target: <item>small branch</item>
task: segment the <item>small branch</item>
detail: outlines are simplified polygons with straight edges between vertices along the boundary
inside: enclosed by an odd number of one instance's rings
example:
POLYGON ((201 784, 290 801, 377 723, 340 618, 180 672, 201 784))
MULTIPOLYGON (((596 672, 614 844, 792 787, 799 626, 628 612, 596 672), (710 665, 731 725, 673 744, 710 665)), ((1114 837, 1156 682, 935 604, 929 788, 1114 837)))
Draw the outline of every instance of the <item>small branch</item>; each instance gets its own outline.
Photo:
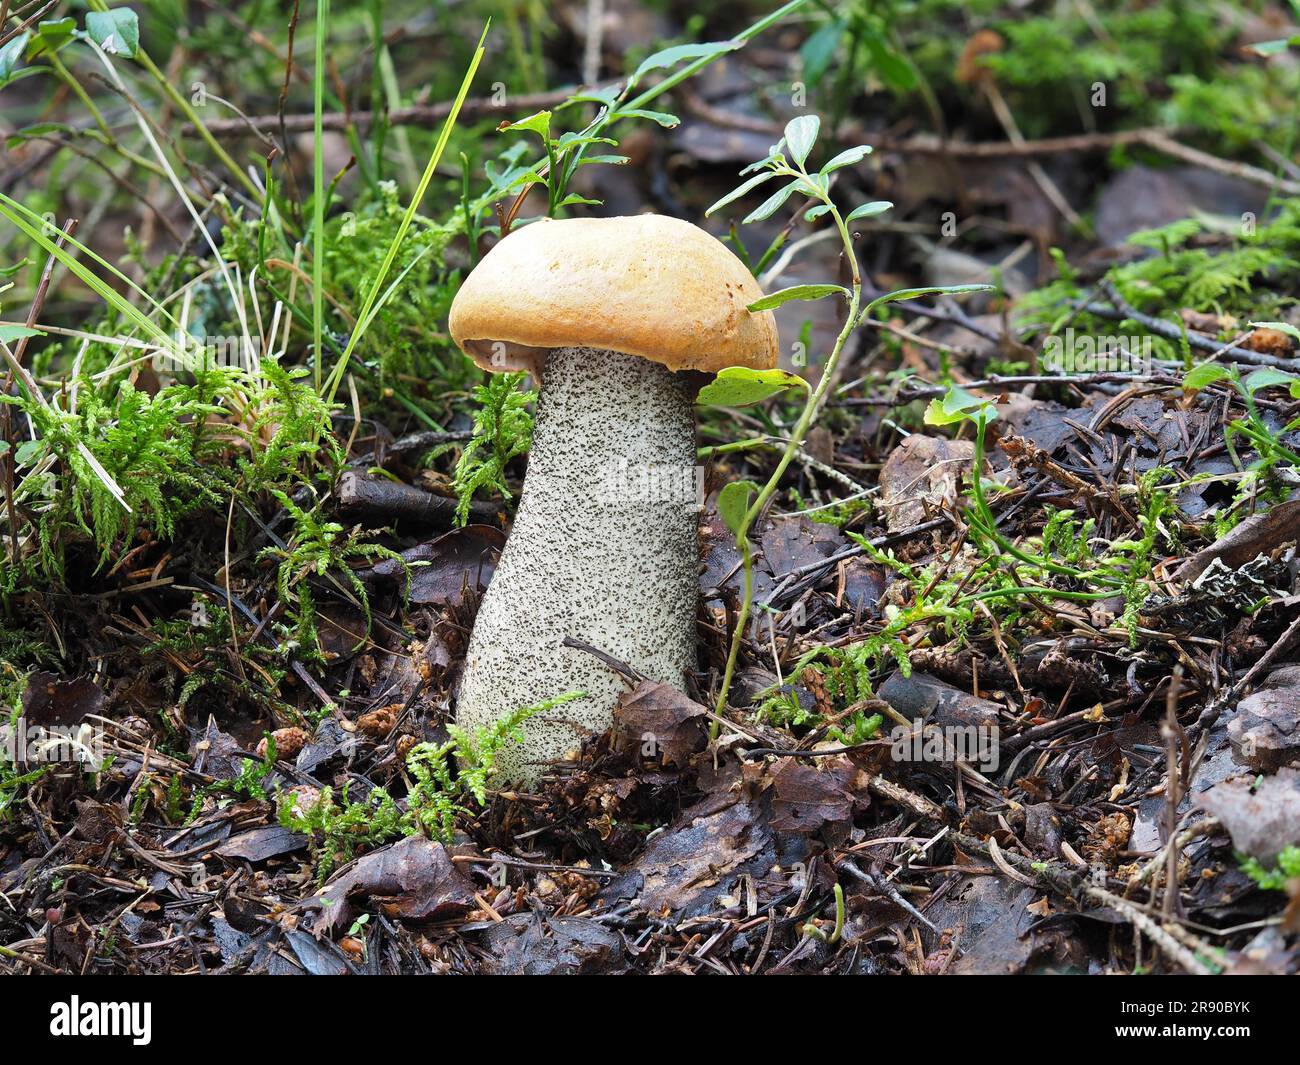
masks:
POLYGON ((646 676, 628 664, 617 659, 595 646, 567 635, 563 641, 564 646, 590 654, 628 682, 634 684, 642 683, 648 680, 646 676))
MULTIPOLYGON (((1173 341, 1180 341, 1184 335, 1183 329, 1171 322, 1145 314, 1130 305, 1109 280, 1103 280, 1098 286, 1111 301, 1112 306, 1094 303, 1084 303, 1078 308, 1103 319, 1116 321, 1133 320, 1151 333, 1173 341)), ((1188 329, 1186 333, 1187 342, 1192 348, 1213 353, 1216 358, 1222 357, 1248 365, 1272 367, 1292 372, 1300 371, 1300 359, 1285 359, 1241 348, 1231 343, 1225 345, 1214 338, 1188 329)))
MULTIPOLYGON (((369 524, 388 524, 395 520, 405 520, 445 528, 454 526, 457 504, 455 500, 433 494, 418 488, 383 477, 366 475, 350 469, 340 477, 336 494, 340 511, 348 520, 369 524)), ((477 521, 490 521, 499 509, 492 503, 476 501, 470 504, 470 516, 477 521)))
MULTIPOLYGON (((1178 700, 1184 667, 1180 664, 1174 667, 1166 697, 1166 715, 1160 731, 1166 747, 1166 812, 1167 838, 1172 841, 1177 835, 1178 816, 1177 811, 1184 787, 1179 758, 1180 748, 1185 752, 1186 736, 1177 719, 1178 700)), ((1171 846, 1167 850, 1167 859, 1163 913, 1165 920, 1174 919, 1178 900, 1178 850, 1171 846)))
POLYGON ((937 936, 942 936, 942 931, 937 927, 893 886, 882 878, 874 876, 862 870, 852 861, 846 858, 839 862, 836 868, 844 870, 857 879, 868 885, 875 892, 888 898, 937 936))
MULTIPOLYGON (((517 111, 530 112, 557 105, 578 91, 580 87, 567 87, 549 92, 508 96, 504 103, 493 97, 465 99, 459 115, 466 119, 481 118, 498 111, 504 117, 517 111)), ((274 115, 215 120, 206 123, 207 130, 213 134, 267 133, 272 132, 296 133, 312 131, 315 116, 309 112, 300 114, 274 115)), ((390 126, 404 125, 425 128, 438 127, 449 115, 453 105, 450 100, 436 103, 395 109, 383 116, 390 126)), ((370 127, 376 120, 375 112, 367 110, 347 113, 329 112, 322 115, 322 130, 340 132, 354 127, 359 131, 370 127)), ((187 133, 196 132, 191 128, 181 127, 187 133)))

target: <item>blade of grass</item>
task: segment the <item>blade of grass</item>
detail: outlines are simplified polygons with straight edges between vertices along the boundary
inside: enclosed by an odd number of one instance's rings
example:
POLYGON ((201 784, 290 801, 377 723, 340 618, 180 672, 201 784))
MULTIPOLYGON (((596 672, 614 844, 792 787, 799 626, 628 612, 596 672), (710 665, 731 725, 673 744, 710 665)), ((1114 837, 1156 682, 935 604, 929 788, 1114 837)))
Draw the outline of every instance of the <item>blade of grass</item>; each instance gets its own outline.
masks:
POLYGON ((490 26, 490 20, 484 29, 450 112, 444 124, 424 172, 377 273, 370 285, 357 321, 342 355, 331 372, 326 391, 326 401, 332 403, 352 355, 374 314, 376 304, 384 294, 382 287, 395 260, 414 216, 427 190, 437 166, 440 161, 485 51, 484 43, 490 26))
MULTIPOLYGON (((33 224, 23 215, 31 213, 21 204, 0 193, 0 213, 32 240, 53 256, 88 288, 97 294, 111 307, 160 344, 170 347, 174 339, 154 321, 86 266, 69 251, 56 243, 45 232, 45 219, 33 215, 39 224, 33 224)), ((83 245, 71 238, 66 238, 66 242, 93 256, 83 245)))
POLYGON ((313 237, 312 290, 314 382, 316 390, 320 394, 323 378, 323 297, 322 280, 324 245, 324 218, 325 206, 323 132, 322 125, 325 73, 325 41, 328 29, 329 0, 317 0, 315 35, 315 66, 313 78, 314 107, 313 184, 313 237))
MULTIPOLYGON (((102 257, 91 248, 70 235, 64 238, 64 242, 105 269, 147 303, 157 313, 164 316, 174 325, 180 325, 173 315, 160 303, 107 260, 102 257)), ((0 203, 21 216, 43 235, 47 230, 47 219, 19 202, 0 192, 0 203)), ((65 266, 67 262, 61 259, 65 266)))

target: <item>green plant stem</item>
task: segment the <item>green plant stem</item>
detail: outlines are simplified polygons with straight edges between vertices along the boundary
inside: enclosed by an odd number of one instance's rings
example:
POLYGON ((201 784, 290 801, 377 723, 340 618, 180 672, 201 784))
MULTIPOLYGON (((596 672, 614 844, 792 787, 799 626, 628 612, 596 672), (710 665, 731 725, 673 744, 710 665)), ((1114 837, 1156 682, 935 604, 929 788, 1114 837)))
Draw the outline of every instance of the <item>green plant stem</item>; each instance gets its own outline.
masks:
MULTIPOLYGON (((715 707, 715 713, 721 717, 725 710, 752 604, 752 555, 747 533, 780 485, 781 480, 797 453, 834 378, 835 369, 851 334, 858 323, 862 286, 860 270, 850 233, 838 209, 827 198, 823 201, 830 204, 830 215, 839 233, 852 275, 848 312, 845 322, 826 361, 816 388, 809 393, 799 419, 791 433, 774 472, 758 493, 746 513, 736 537, 736 542, 744 557, 745 590, 728 654, 724 675, 715 707)), ((712 730, 716 736, 718 723, 714 720, 712 730)))
POLYGON ((54 52, 49 52, 47 57, 57 78, 65 84, 86 110, 97 126, 97 130, 85 130, 86 134, 121 155, 131 163, 158 177, 166 178, 166 173, 158 164, 126 148, 118 142, 98 106, 54 52))
POLYGON ((828 941, 832 945, 838 943, 842 935, 845 922, 846 912, 844 894, 842 886, 838 882, 833 885, 833 893, 835 901, 835 925, 828 941))
POLYGON ((485 53, 485 41, 491 23, 484 29, 452 107, 446 119, 419 183, 404 214, 394 237, 369 289, 346 346, 324 386, 327 402, 332 403, 345 374, 352 355, 374 316, 382 306, 382 300, 391 294, 393 288, 386 289, 382 287, 399 252, 413 218, 427 190, 458 119, 462 106, 485 53))
POLYGON ((323 322, 323 301, 324 215, 325 209, 323 131, 324 48, 329 12, 329 0, 317 0, 315 35, 315 67, 313 79, 314 101, 313 204, 313 261, 312 265, 313 287, 312 297, 313 361, 314 384, 319 394, 323 381, 323 355, 322 344, 323 322))
POLYGON ((1111 590, 1100 592, 1074 592, 1042 586, 1017 585, 1013 587, 1004 587, 967 595, 955 601, 954 606, 960 606, 970 602, 983 601, 999 598, 1026 595, 1035 595, 1043 597, 1075 601, 1095 601, 1111 598, 1117 595, 1117 591, 1111 590))
MULTIPOLYGON (((141 45, 136 52, 135 58, 157 83, 164 93, 193 126, 212 152, 243 187, 256 204, 262 204, 262 194, 254 182, 215 139, 189 102, 175 87, 164 73, 157 66, 141 45)), ((88 7, 96 12, 105 13, 111 10, 105 0, 88 0, 88 7)))

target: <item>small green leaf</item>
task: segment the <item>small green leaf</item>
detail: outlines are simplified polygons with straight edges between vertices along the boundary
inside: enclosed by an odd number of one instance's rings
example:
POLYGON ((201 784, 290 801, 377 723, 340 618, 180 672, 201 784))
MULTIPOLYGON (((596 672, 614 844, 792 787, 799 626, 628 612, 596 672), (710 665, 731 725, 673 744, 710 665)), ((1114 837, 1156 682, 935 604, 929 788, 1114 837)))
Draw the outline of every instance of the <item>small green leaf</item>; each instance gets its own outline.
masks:
POLYGON ((827 204, 816 204, 806 212, 804 217, 806 221, 811 221, 827 213, 831 210, 831 205, 827 204))
POLYGON ((806 284, 789 287, 767 295, 747 306, 750 313, 771 309, 793 300, 817 300, 833 294, 838 294, 847 298, 850 294, 848 290, 839 285, 827 284, 806 284))
POLYGON ((990 422, 996 418, 996 409, 990 400, 975 395, 955 385, 950 387, 942 399, 932 399, 923 417, 926 424, 944 426, 967 420, 990 422))
POLYGON ((808 86, 816 86, 825 74, 834 58, 846 28, 846 22, 834 18, 809 36, 800 49, 803 79, 808 86))
POLYGON ((749 179, 717 201, 705 211, 707 217, 720 208, 738 199, 759 185, 776 176, 773 172, 765 172, 749 179))
POLYGON ((736 536, 740 535, 752 498, 759 492, 759 486, 750 481, 738 481, 726 484, 719 493, 717 501, 718 512, 729 530, 736 536))
POLYGON ((860 145, 841 152, 835 156, 822 167, 820 173, 827 174, 846 166, 852 165, 860 161, 873 151, 872 146, 860 145))
MULTIPOLYGON (((9 136, 6 140, 6 146, 12 150, 27 140, 47 136, 54 133, 60 133, 73 135, 77 132, 74 127, 63 123, 45 122, 25 127, 9 136)), ((21 73, 31 72, 33 73, 43 68, 31 67, 21 73)))
POLYGON ((757 172, 767 165, 784 161, 784 155, 781 151, 782 143, 770 147, 768 155, 747 165, 739 172, 741 176, 757 172))
POLYGON ((740 42, 733 40, 713 43, 678 45, 656 52, 644 60, 629 79, 628 88, 635 86, 644 75, 658 69, 666 69, 684 61, 711 57, 735 50, 740 46, 740 42))
POLYGON ((1285 52, 1291 48, 1300 48, 1300 35, 1288 38, 1276 39, 1245 46, 1244 50, 1262 56, 1270 56, 1285 52))
POLYGON ((1270 329, 1282 332, 1296 341, 1300 344, 1300 328, 1290 323, 1284 322, 1271 322, 1258 321, 1248 323, 1252 329, 1270 329))
POLYGON ((808 384, 803 378, 779 369, 757 370, 746 367, 727 367, 720 371, 714 380, 700 390, 696 402, 702 406, 741 407, 760 403, 785 390, 801 387, 807 390, 808 384))
POLYGON ((498 127, 499 132, 518 130, 530 131, 536 133, 544 139, 549 139, 552 111, 544 110, 514 122, 503 122, 498 127))
POLYGON ((578 205, 601 206, 603 201, 584 197, 578 194, 567 194, 560 202, 557 206, 561 208, 578 205))
POLYGON ((618 119, 627 118, 638 118, 654 122, 665 128, 674 128, 679 125, 681 120, 678 116, 669 113, 642 109, 619 110, 614 117, 618 119))
POLYGON ((564 133, 552 142, 557 153, 575 146, 594 144, 617 145, 616 141, 607 137, 585 136, 571 131, 564 133))
POLYGON ((577 103, 586 102, 597 103, 607 107, 612 107, 619 97, 621 90, 617 84, 579 92, 569 97, 563 104, 559 105, 560 109, 577 103))
POLYGON ((90 38, 107 54, 134 58, 139 48, 139 29, 137 14, 129 8, 117 8, 108 11, 88 13, 86 17, 86 31, 90 38))
POLYGON ((803 115, 793 119, 785 126, 784 137, 792 157, 800 167, 804 164, 818 136, 821 121, 817 115, 803 115))
POLYGON ((967 285, 924 287, 897 290, 878 297, 870 302, 864 309, 860 318, 865 318, 875 309, 886 304, 904 301, 932 294, 959 294, 978 291, 992 291, 995 286, 984 284, 969 284, 967 285))
POLYGON ((844 220, 848 223, 863 218, 873 217, 883 213, 893 208, 894 204, 889 201, 874 201, 862 205, 854 209, 844 220))
POLYGON ((762 204, 742 220, 742 224, 747 224, 765 219, 769 217, 782 207, 792 194, 798 189, 802 187, 806 188, 802 179, 796 179, 771 196, 762 204))
POLYGON ((1184 389, 1196 391, 1203 389, 1216 382, 1231 376, 1231 371, 1225 366, 1212 362, 1206 362, 1195 367, 1186 374, 1183 381, 1184 389))
POLYGON ((14 455, 15 462, 21 466, 31 466, 45 450, 45 441, 38 439, 25 441, 16 447, 14 455))
POLYGON ((31 36, 29 32, 24 31, 0 49, 0 86, 12 80, 21 60, 24 49, 31 36))
POLYGON ((59 20, 47 20, 38 24, 36 36, 31 40, 25 57, 30 60, 44 54, 56 52, 72 42, 77 27, 75 18, 67 17, 59 20))
POLYGON ((907 60, 889 45, 883 37, 875 33, 865 36, 865 43, 874 61, 876 70, 885 84, 896 91, 906 92, 916 87, 916 73, 907 60))
POLYGON ((1289 387, 1298 380, 1296 376, 1271 367, 1266 367, 1254 371, 1247 376, 1243 382, 1243 388, 1252 396, 1264 388, 1275 387, 1289 387))
POLYGON ((46 335, 42 330, 12 325, 0 325, 0 340, 7 344, 11 344, 20 339, 26 337, 42 336, 46 335))

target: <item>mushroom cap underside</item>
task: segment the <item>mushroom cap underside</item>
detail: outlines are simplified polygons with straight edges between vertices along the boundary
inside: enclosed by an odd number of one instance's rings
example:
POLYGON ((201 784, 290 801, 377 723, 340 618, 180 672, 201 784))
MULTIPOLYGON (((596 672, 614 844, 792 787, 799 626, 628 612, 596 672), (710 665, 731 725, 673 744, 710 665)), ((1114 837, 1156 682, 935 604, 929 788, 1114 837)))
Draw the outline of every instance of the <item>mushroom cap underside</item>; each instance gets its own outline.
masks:
POLYGON ((660 214, 627 217, 543 220, 514 231, 489 251, 464 282, 451 307, 450 328, 453 339, 480 367, 493 372, 533 368, 535 357, 557 347, 589 347, 638 356, 676 369, 714 373, 730 365, 768 370, 777 364, 777 331, 771 311, 749 312, 746 307, 764 295, 748 269, 726 246, 698 226, 660 214))

